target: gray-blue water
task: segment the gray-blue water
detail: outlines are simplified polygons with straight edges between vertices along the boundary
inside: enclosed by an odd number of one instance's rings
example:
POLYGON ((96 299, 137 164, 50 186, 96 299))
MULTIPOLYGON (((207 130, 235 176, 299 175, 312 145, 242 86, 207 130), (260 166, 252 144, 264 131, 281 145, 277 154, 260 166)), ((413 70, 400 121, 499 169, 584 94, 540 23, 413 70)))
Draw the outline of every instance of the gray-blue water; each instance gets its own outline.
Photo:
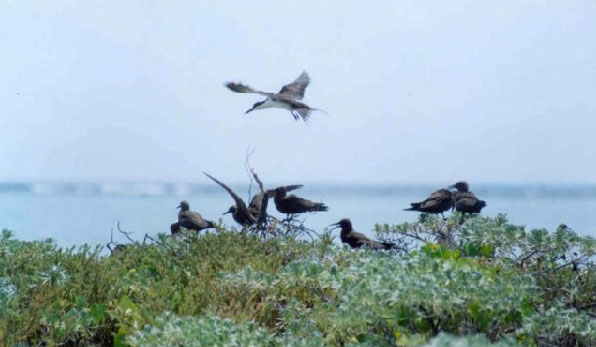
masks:
MULTIPOLYGON (((140 239, 147 233, 169 232, 169 225, 177 219, 177 205, 181 199, 189 200, 192 209, 201 212, 204 217, 216 221, 221 217, 226 225, 235 225, 229 215, 221 216, 233 202, 227 193, 213 184, 114 183, 113 183, 0 183, 0 227, 15 231, 17 239, 28 240, 54 238, 61 247, 84 243, 105 244, 110 240, 110 230, 115 229, 119 220, 123 229, 135 232, 134 237, 140 239)), ((480 199, 486 200, 488 205, 482 212, 486 215, 507 214, 512 223, 534 228, 546 228, 553 231, 559 223, 565 223, 580 234, 596 236, 596 185, 474 185, 470 186, 480 199)), ((410 202, 422 200, 439 186, 434 185, 331 185, 311 184, 301 189, 295 194, 317 201, 323 201, 330 207, 328 212, 307 215, 305 225, 320 230, 344 217, 350 217, 356 230, 370 234, 375 223, 398 223, 417 220, 418 213, 402 211, 410 202)), ((234 185, 235 190, 246 199, 248 195, 248 185, 234 185)), ((282 217, 270 203, 269 213, 278 217, 282 217)), ((114 234, 116 240, 123 241, 122 235, 114 234)))

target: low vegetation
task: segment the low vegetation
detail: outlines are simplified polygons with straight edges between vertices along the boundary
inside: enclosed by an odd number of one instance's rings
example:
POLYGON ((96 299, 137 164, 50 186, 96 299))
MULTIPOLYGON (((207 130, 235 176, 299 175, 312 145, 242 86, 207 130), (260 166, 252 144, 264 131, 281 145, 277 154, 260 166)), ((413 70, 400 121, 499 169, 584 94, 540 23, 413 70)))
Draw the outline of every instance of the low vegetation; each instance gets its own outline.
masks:
POLYGON ((531 230, 509 224, 504 216, 464 218, 456 214, 447 220, 423 214, 417 223, 376 226, 376 237, 399 244, 401 251, 353 250, 335 243, 331 233, 324 233, 313 241, 292 237, 268 237, 232 229, 219 229, 215 232, 198 236, 189 232, 175 241, 162 234, 151 244, 135 242, 118 248, 109 256, 103 247, 60 248, 51 240, 28 242, 15 240, 11 232, 4 230, 0 239, 0 345, 159 345, 200 346, 223 345, 246 346, 395 345, 462 346, 473 345, 588 346, 596 344, 596 241, 562 226, 555 231, 531 230))

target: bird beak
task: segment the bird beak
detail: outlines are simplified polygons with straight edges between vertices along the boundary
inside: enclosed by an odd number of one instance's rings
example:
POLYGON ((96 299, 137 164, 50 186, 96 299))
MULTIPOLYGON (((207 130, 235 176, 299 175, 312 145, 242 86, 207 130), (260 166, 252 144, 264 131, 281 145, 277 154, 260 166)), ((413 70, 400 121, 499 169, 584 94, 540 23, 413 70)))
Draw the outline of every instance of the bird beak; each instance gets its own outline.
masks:
POLYGON ((245 112, 245 114, 247 114, 255 109, 254 108, 254 107, 250 109, 245 112))
POLYGON ((176 205, 176 208, 181 208, 182 207, 180 203, 177 207, 176 205))
POLYGON ((329 230, 332 230, 340 227, 340 223, 338 222, 336 223, 331 224, 327 227, 333 227, 329 230))
POLYGON ((222 215, 229 214, 232 212, 228 211, 223 213, 222 214, 222 215))
POLYGON ((455 183, 454 185, 449 186, 448 189, 455 189, 456 187, 455 183))

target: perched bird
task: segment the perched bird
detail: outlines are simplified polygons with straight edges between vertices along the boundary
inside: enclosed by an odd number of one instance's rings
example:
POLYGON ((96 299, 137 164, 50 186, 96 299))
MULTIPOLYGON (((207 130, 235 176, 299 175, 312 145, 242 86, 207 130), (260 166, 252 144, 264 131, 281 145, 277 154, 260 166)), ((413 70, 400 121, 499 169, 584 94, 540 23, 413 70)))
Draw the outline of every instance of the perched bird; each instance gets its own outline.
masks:
POLYGON ((357 232, 353 230, 351 220, 347 218, 345 218, 336 223, 329 225, 335 228, 340 227, 341 231, 340 236, 342 243, 347 243, 353 248, 359 248, 363 246, 369 247, 376 250, 387 250, 395 247, 396 245, 393 243, 374 241, 370 239, 365 235, 357 232))
POLYGON ((454 196, 454 207, 456 211, 464 213, 480 213, 482 209, 486 206, 486 202, 477 198, 474 193, 469 191, 469 187, 467 182, 460 181, 453 185, 447 188, 452 189, 456 189, 457 191, 454 196))
POLYGON ((264 198, 264 194, 258 194, 253 197, 250 206, 247 206, 243 199, 234 192, 230 187, 208 174, 204 172, 204 174, 215 182, 228 192, 235 202, 235 205, 230 207, 228 211, 223 214, 231 213, 234 220, 242 226, 249 226, 258 222, 262 211, 262 202, 264 198))
MULTIPOLYGON (((223 214, 227 214, 230 213, 235 221, 242 226, 250 226, 256 223, 264 222, 266 217, 266 211, 268 204, 268 199, 274 197, 275 193, 275 190, 262 191, 259 193, 253 196, 249 205, 247 206, 243 199, 238 195, 227 185, 208 174, 204 172, 204 174, 215 182, 228 192, 235 202, 235 205, 231 206, 228 211, 223 214)), ((285 187, 289 191, 302 187, 302 185, 291 185, 285 187)))
POLYGON ((288 190, 286 186, 280 186, 275 189, 275 195, 274 200, 276 207, 277 211, 281 213, 292 214, 311 212, 327 211, 328 207, 322 203, 318 203, 302 198, 298 197, 294 195, 287 195, 288 190))
POLYGON ((421 202, 411 203, 411 207, 403 210, 408 211, 415 211, 436 214, 441 213, 443 216, 443 212, 447 211, 452 208, 454 203, 453 198, 452 192, 446 189, 439 189, 431 194, 428 198, 421 202))
POLYGON ((180 229, 182 227, 199 232, 201 230, 209 228, 215 228, 215 224, 213 222, 206 220, 197 212, 191 211, 189 207, 189 203, 185 200, 184 200, 176 207, 181 209, 178 215, 178 222, 171 225, 171 230, 172 234, 176 234, 180 229))
POLYGON ((318 109, 312 108, 305 104, 299 101, 304 97, 305 90, 310 82, 309 76, 306 72, 302 72, 293 82, 283 86, 278 93, 263 92, 252 88, 244 84, 231 82, 226 83, 225 86, 235 93, 254 93, 266 96, 265 100, 255 103, 250 109, 245 112, 247 114, 252 111, 269 108, 282 108, 290 111, 295 120, 302 119, 306 122, 310 116, 311 112, 318 109))
POLYGON ((574 230, 566 225, 567 224, 562 223, 557 227, 556 231, 558 232, 560 231, 565 232, 574 233, 574 230))

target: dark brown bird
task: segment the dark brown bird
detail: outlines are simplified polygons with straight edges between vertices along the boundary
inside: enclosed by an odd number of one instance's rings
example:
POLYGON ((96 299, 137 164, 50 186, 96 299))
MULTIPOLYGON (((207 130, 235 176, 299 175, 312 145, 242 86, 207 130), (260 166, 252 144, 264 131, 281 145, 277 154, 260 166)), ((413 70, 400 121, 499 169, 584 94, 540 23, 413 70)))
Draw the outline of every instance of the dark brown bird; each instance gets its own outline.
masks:
POLYGON ((264 194, 258 194, 254 196, 251 202, 251 207, 247 206, 243 199, 234 192, 230 187, 208 174, 204 172, 204 174, 219 185, 228 192, 235 202, 235 205, 230 207, 228 211, 223 214, 231 213, 234 220, 242 226, 249 226, 258 222, 261 213, 264 194))
POLYGON ((376 250, 386 250, 394 248, 395 244, 393 243, 374 241, 370 239, 365 235, 357 232, 353 230, 351 220, 347 218, 345 218, 336 223, 329 226, 334 226, 333 230, 334 229, 340 226, 341 230, 340 236, 342 243, 347 243, 353 248, 360 248, 363 246, 369 247, 376 250))
POLYGON ((453 207, 454 201, 452 192, 446 189, 441 189, 432 193, 428 198, 421 202, 411 203, 411 207, 403 210, 408 211, 415 211, 436 214, 441 213, 443 216, 443 212, 447 211, 453 207))
MULTIPOLYGON (((228 192, 235 202, 235 205, 231 206, 228 211, 223 214, 227 214, 230 213, 235 221, 242 226, 250 226, 256 223, 260 223, 265 221, 268 203, 268 199, 275 196, 275 190, 262 191, 259 193, 253 196, 249 205, 247 206, 243 199, 228 186, 210 175, 204 172, 204 174, 215 182, 228 192)), ((289 191, 297 189, 302 187, 302 185, 291 185, 284 188, 289 191)))
POLYGON ((486 202, 477 198, 474 193, 470 192, 469 189, 468 182, 461 181, 447 188, 457 190, 454 196, 454 207, 456 211, 464 213, 480 213, 482 209, 486 206, 486 202))
POLYGON ((274 200, 276 207, 277 211, 281 213, 292 214, 302 213, 309 212, 314 212, 327 211, 328 207, 322 203, 318 203, 302 198, 298 197, 294 195, 287 195, 288 190, 286 186, 282 186, 275 189, 275 196, 274 200))
POLYGON ((171 225, 171 231, 173 235, 180 231, 180 226, 190 230, 194 230, 198 232, 204 229, 211 228, 215 228, 215 224, 213 222, 206 220, 198 213, 190 210, 189 204, 185 199, 176 207, 181 209, 178 215, 178 222, 171 225))
POLYGON ((255 93, 268 97, 264 100, 256 103, 250 109, 245 112, 247 114, 253 111, 268 108, 282 108, 290 111, 295 120, 302 118, 305 122, 309 119, 311 111, 319 110, 307 105, 299 101, 303 98, 306 89, 310 82, 310 77, 306 72, 302 72, 293 82, 283 86, 278 93, 263 92, 252 88, 244 84, 231 82, 226 83, 225 86, 232 91, 238 93, 255 93))

